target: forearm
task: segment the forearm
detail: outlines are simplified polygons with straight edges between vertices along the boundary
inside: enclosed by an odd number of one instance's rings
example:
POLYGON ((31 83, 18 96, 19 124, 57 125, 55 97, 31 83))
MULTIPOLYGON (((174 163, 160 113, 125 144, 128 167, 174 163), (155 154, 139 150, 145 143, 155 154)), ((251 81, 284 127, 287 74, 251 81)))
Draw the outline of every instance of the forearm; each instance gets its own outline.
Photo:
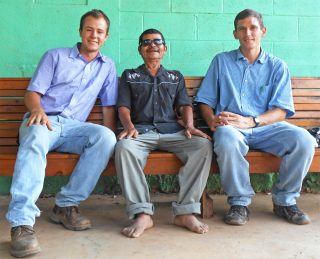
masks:
POLYGON ((199 108, 202 116, 205 121, 206 121, 207 125, 210 125, 211 123, 214 119, 215 118, 214 111, 211 107, 206 104, 199 104, 199 108))
MULTIPOLYGON (((263 126, 273 124, 271 123, 279 122, 285 120, 286 116, 286 111, 282 109, 278 108, 274 108, 274 109, 268 111, 258 116, 256 117, 258 117, 260 121, 260 125, 258 126, 263 126)), ((254 124, 253 128, 255 126, 254 124)))
POLYGON ((40 98, 41 100, 41 96, 39 93, 30 91, 26 91, 24 98, 24 102, 26 107, 27 107, 28 111, 32 112, 30 113, 37 111, 42 111, 43 113, 43 109, 41 105, 40 98))
POLYGON ((121 107, 118 109, 118 113, 120 121, 122 125, 126 130, 134 128, 134 125, 131 120, 130 111, 127 107, 121 107))
POLYGON ((190 106, 182 106, 182 119, 185 126, 185 128, 192 128, 194 127, 193 112, 192 107, 190 106))

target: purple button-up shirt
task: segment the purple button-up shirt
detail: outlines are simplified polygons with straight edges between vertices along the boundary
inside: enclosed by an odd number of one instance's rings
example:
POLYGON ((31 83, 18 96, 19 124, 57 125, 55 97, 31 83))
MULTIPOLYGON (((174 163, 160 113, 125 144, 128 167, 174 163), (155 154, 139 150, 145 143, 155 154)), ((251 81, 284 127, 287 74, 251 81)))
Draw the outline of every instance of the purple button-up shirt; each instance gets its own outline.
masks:
POLYGON ((41 94, 41 104, 46 114, 59 114, 64 117, 84 121, 86 120, 97 98, 100 98, 102 106, 112 106, 116 104, 118 87, 116 70, 113 61, 109 58, 99 53, 97 57, 88 63, 79 52, 78 47, 79 43, 72 48, 60 48, 47 51, 42 58, 32 79, 27 89, 29 91, 34 91, 41 94))

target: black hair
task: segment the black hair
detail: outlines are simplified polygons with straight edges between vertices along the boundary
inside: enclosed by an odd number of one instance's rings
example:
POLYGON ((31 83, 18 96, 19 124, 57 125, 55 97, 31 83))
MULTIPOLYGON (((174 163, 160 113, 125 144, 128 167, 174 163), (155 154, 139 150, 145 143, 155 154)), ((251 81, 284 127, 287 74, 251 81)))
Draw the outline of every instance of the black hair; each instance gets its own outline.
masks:
POLYGON ((140 46, 144 35, 153 34, 158 34, 160 35, 162 40, 163 40, 163 45, 166 45, 164 36, 163 35, 159 30, 155 29, 151 29, 153 28, 149 29, 148 29, 141 33, 141 35, 139 37, 139 46, 140 46))
POLYGON ((263 21, 262 15, 258 12, 254 10, 250 9, 245 9, 237 14, 234 20, 234 24, 235 32, 237 29, 237 25, 238 21, 244 19, 248 17, 253 17, 257 18, 257 19, 259 23, 261 28, 265 28, 263 21))

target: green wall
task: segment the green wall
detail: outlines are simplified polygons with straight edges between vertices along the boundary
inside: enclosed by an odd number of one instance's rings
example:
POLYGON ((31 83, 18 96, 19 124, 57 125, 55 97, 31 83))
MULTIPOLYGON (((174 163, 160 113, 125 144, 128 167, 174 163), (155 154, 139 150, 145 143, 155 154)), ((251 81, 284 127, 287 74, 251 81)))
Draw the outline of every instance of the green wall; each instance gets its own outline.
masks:
MULTIPOLYGON (((49 48, 73 46, 80 38, 78 32, 80 16, 85 12, 94 8, 105 10, 111 21, 110 35, 102 51, 109 56, 116 62, 119 76, 125 68, 135 67, 141 63, 141 59, 137 53, 137 38, 143 30, 153 27, 162 31, 168 43, 169 49, 163 63, 169 68, 180 70, 185 75, 204 75, 213 56, 219 52, 237 48, 239 44, 233 38, 233 20, 236 14, 243 9, 250 8, 260 11, 263 15, 268 32, 263 42, 263 47, 288 63, 293 76, 320 76, 320 30, 320 0, 0 0, 0 77, 31 77, 42 54, 49 48)), ((175 178, 162 176, 148 178, 150 188, 156 191, 173 191, 177 189, 175 178)), ((256 191, 269 191, 276 175, 254 175, 251 180, 256 191)), ((116 193, 120 190, 114 178, 103 177, 97 186, 96 193, 116 193)), ((47 177, 44 188, 44 193, 54 193, 66 182, 68 178, 58 177, 47 177)), ((304 189, 310 191, 320 191, 320 174, 311 174, 305 180, 304 189)), ((210 176, 207 188, 212 191, 221 191, 218 176, 210 176)), ((0 177, 0 193, 8 193, 11 182, 11 177, 0 177)))
POLYGON ((111 26, 110 35, 103 52, 113 58, 117 65, 119 76, 125 68, 135 67, 140 64, 141 60, 137 53, 137 38, 143 30, 152 27, 159 29, 163 32, 168 42, 169 50, 163 63, 169 68, 179 69, 184 75, 204 75, 213 56, 219 52, 235 48, 239 45, 233 38, 232 31, 235 14, 245 8, 252 8, 261 12, 264 16, 268 32, 263 44, 265 49, 284 59, 288 64, 292 74, 296 76, 320 76, 320 46, 318 42, 320 38, 319 28, 320 24, 320 0, 314 0, 13 0, 0 0, 0 49, 0 77, 18 77, 31 76, 42 54, 49 48, 73 46, 75 42, 79 40, 78 29, 80 16, 89 9, 99 8, 105 11, 111 20, 111 26))

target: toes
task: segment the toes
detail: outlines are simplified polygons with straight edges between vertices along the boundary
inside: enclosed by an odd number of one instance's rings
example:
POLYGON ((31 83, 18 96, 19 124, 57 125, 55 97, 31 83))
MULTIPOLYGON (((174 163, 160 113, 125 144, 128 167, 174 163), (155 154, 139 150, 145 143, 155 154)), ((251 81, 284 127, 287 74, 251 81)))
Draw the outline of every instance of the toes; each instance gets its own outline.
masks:
POLYGON ((200 227, 202 234, 207 233, 209 230, 209 226, 206 224, 202 224, 200 227))
POLYGON ((127 227, 122 230, 122 234, 123 234, 128 237, 132 237, 134 230, 134 229, 127 227))
POLYGON ((136 238, 138 237, 143 233, 136 230, 137 231, 133 232, 131 237, 136 238))

